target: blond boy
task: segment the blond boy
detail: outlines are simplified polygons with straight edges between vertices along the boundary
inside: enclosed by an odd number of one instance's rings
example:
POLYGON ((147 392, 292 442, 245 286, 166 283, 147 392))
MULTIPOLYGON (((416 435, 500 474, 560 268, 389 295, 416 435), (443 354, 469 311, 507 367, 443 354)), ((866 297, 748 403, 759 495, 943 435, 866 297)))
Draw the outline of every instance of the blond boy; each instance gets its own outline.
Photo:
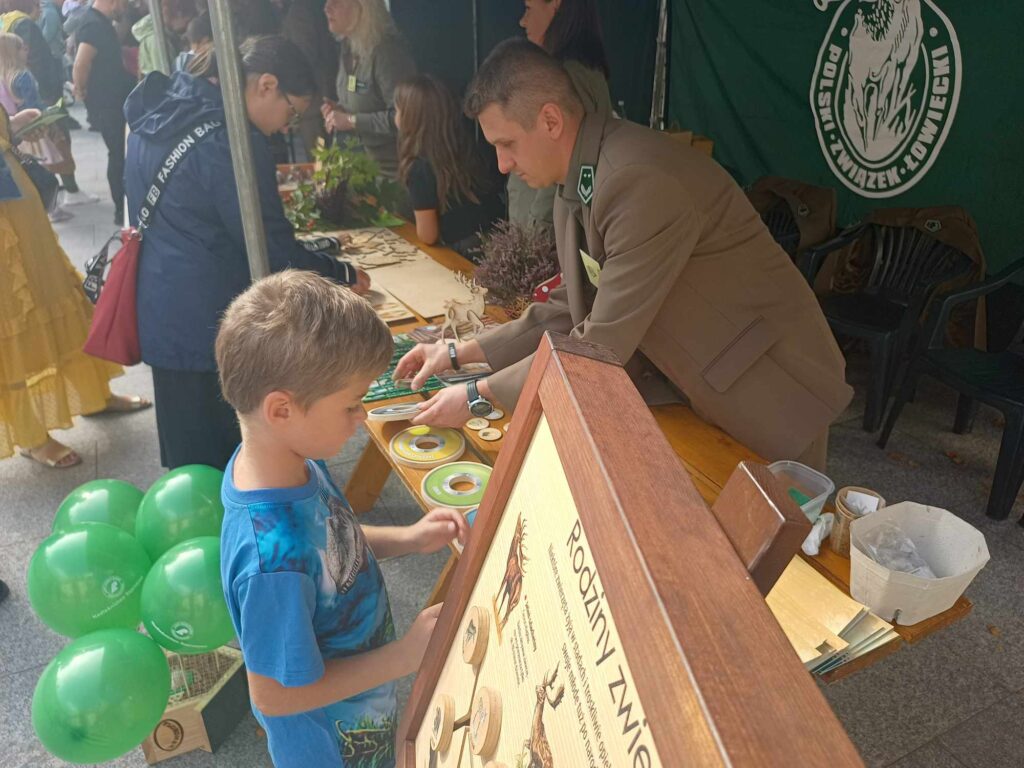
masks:
POLYGON ((223 396, 238 412, 243 442, 226 468, 222 494, 226 512, 221 535, 223 588, 245 659, 254 714, 266 730, 272 759, 278 768, 394 765, 395 679, 416 671, 438 615, 439 606, 421 612, 404 638, 396 640, 386 589, 377 559, 441 549, 456 537, 465 542, 469 528, 460 513, 435 509, 416 524, 405 528, 360 526, 322 461, 335 455, 366 418, 361 401, 370 383, 386 369, 392 353, 391 334, 367 302, 347 289, 311 272, 285 271, 259 281, 233 301, 224 316, 215 345, 223 396))

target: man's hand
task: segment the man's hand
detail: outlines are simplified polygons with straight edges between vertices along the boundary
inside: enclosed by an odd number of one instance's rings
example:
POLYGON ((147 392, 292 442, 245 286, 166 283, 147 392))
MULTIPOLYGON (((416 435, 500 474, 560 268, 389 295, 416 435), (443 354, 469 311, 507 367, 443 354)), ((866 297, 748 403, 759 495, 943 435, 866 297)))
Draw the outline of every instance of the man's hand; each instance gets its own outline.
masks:
POLYGON ((446 387, 439 391, 429 400, 421 406, 420 413, 412 420, 412 424, 417 425, 425 424, 440 427, 461 428, 471 417, 468 402, 468 388, 464 385, 446 387))
POLYGON ((395 369, 394 380, 413 378, 411 386, 413 390, 420 389, 431 375, 451 369, 451 360, 449 355, 447 342, 441 341, 432 344, 418 344, 401 358, 395 369))
POLYGON ((326 130, 331 133, 349 131, 353 130, 354 126, 350 115, 343 110, 335 103, 325 99, 321 107, 321 112, 324 122, 326 130))
POLYGON ((363 269, 357 268, 357 282, 349 287, 356 295, 364 296, 369 293, 371 286, 371 276, 365 271, 363 269))
POLYGON ((467 544, 469 533, 469 525, 462 513, 454 509, 436 508, 427 513, 423 518, 409 528, 409 535, 413 551, 427 554, 435 552, 447 546, 453 539, 457 539, 462 546, 467 544))
POLYGON ((409 672, 414 672, 418 670, 427 646, 441 611, 443 604, 439 603, 421 611, 406 634, 400 641, 403 650, 403 654, 409 662, 409 672))

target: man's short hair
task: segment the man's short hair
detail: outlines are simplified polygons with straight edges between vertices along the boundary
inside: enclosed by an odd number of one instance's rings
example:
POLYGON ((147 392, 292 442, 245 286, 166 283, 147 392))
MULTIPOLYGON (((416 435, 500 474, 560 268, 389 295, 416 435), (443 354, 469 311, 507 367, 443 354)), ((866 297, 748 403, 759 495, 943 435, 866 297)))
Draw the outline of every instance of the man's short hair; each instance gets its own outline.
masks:
POLYGON ((257 281, 232 302, 221 321, 215 347, 221 387, 225 399, 239 414, 247 414, 257 409, 268 393, 275 391, 289 391, 301 408, 306 409, 319 399, 343 388, 358 375, 376 375, 386 369, 392 357, 393 342, 388 328, 367 301, 341 285, 309 271, 286 270, 257 281))
POLYGON ((463 108, 469 117, 475 119, 491 104, 499 104, 506 116, 528 129, 532 128, 543 105, 550 102, 558 105, 565 113, 580 117, 584 114, 584 108, 568 74, 560 62, 539 47, 526 40, 512 39, 498 45, 481 66, 468 87, 463 108))

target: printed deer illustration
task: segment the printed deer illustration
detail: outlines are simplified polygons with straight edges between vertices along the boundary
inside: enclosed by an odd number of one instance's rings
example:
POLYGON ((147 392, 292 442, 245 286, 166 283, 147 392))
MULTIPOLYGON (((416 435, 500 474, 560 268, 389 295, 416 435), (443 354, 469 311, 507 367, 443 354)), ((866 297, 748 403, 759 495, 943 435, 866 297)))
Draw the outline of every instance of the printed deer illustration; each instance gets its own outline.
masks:
POLYGON ((519 603, 522 592, 523 577, 525 572, 524 566, 527 559, 524 546, 525 530, 525 524, 520 514, 518 519, 513 537, 510 545, 506 569, 495 608, 495 613, 499 623, 499 627, 503 629, 512 611, 519 603), (506 605, 504 616, 499 618, 502 605, 506 605))
POLYGON ((470 340, 484 329, 483 319, 485 308, 485 296, 488 290, 478 284, 475 279, 456 272, 456 280, 470 291, 471 296, 469 300, 449 299, 444 302, 446 319, 442 328, 441 336, 442 340, 446 338, 450 330, 456 341, 470 340))
POLYGON ((524 750, 529 750, 529 762, 526 768, 553 768, 554 760, 546 734, 543 718, 544 707, 546 703, 550 705, 552 710, 556 709, 564 696, 564 685, 559 685, 557 692, 553 690, 559 667, 557 663, 555 669, 544 677, 542 684, 536 687, 537 702, 534 712, 530 738, 524 742, 524 750))

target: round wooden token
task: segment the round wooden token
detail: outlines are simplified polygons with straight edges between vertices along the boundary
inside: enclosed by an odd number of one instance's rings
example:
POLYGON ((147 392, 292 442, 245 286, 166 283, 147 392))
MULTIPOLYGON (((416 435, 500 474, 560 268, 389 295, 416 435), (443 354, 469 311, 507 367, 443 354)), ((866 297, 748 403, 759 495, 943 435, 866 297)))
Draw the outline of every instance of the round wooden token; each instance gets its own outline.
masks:
POLYGON ((502 438, 503 434, 500 429, 492 428, 485 429, 482 429, 478 434, 481 439, 489 442, 498 440, 502 438))
POLYGON ((478 606, 472 606, 468 613, 468 621, 463 635, 462 646, 462 654, 465 662, 475 666, 482 662, 486 653, 489 636, 489 613, 484 609, 478 606))
POLYGON ((470 716, 470 741, 473 754, 480 755, 492 754, 496 748, 501 731, 502 703, 500 694, 494 689, 487 687, 482 687, 478 691, 473 701, 470 716))
POLYGON ((438 752, 446 752, 452 740, 454 721, 454 699, 449 695, 441 694, 434 706, 432 714, 431 739, 431 749, 438 752))
POLYGON ((489 427, 489 423, 487 419, 483 418, 471 418, 466 424, 467 428, 478 431, 489 427))
POLYGON ((485 417, 488 421, 492 421, 499 420, 504 417, 504 412, 499 409, 494 409, 485 417))

